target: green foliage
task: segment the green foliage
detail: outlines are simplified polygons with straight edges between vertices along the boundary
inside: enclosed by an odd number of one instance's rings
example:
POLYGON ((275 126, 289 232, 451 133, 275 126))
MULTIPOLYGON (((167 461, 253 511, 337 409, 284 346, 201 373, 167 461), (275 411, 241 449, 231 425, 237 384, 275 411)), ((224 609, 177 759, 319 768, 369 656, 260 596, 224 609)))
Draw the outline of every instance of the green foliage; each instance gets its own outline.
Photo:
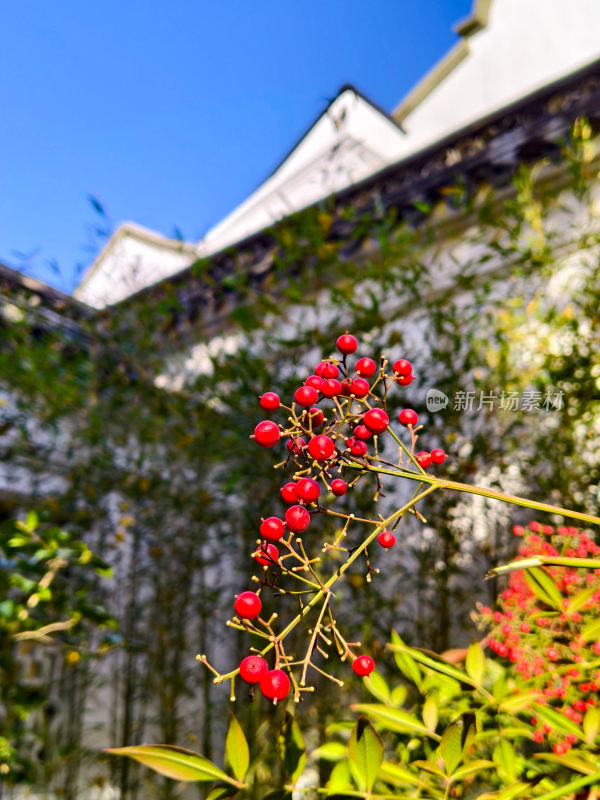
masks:
POLYGON ((88 546, 61 528, 44 522, 36 511, 31 510, 24 520, 6 520, 0 526, 0 620, 0 769, 8 782, 31 781, 35 776, 35 762, 29 757, 37 739, 27 722, 30 713, 49 702, 50 694, 43 686, 36 689, 23 676, 25 664, 32 670, 42 669, 44 652, 53 651, 59 658, 66 673, 75 673, 78 663, 90 661, 107 650, 115 640, 115 622, 103 607, 89 601, 89 593, 91 576, 110 576, 109 566, 92 553, 88 546), (95 633, 103 629, 107 635, 97 638, 95 633))

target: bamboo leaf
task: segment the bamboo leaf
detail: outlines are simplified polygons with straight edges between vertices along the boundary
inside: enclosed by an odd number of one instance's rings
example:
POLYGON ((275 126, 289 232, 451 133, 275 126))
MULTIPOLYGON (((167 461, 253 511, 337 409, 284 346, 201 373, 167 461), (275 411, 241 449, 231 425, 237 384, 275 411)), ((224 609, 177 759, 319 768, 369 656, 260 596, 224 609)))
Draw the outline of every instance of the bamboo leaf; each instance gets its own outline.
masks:
POLYGON ((428 784, 412 773, 406 768, 394 762, 383 761, 379 771, 379 777, 386 781, 396 786, 404 787, 408 784, 417 787, 424 788, 428 788, 428 784))
POLYGON ((592 639, 596 639, 600 633, 600 617, 594 619, 585 625, 582 629, 580 635, 583 640, 588 641, 592 639))
POLYGON ((393 650, 396 663, 403 674, 421 690, 422 688, 422 675, 419 666, 411 656, 408 649, 399 635, 393 630, 391 636, 392 645, 388 645, 393 650))
POLYGON ((444 762, 446 773, 451 776, 462 759, 462 744, 463 724, 460 719, 447 727, 442 735, 440 746, 441 754, 444 762))
POLYGON ((485 578, 490 578, 513 571, 529 569, 533 567, 550 566, 560 566, 578 568, 600 569, 600 559, 546 556, 539 555, 529 558, 516 560, 505 565, 501 565, 488 571, 485 578))
POLYGON ((543 602, 547 605, 559 611, 562 611, 562 596, 552 578, 542 569, 538 567, 530 567, 524 571, 525 578, 532 592, 543 602))
POLYGON ((350 758, 356 767, 368 792, 370 793, 376 779, 381 764, 383 760, 384 748, 380 737, 366 717, 361 716, 358 720, 349 740, 348 749, 350 758))
POLYGON ((586 711, 583 720, 583 729, 586 739, 592 744, 594 743, 597 737, 600 726, 600 709, 595 706, 593 707, 589 707, 586 711))
POLYGON ((230 724, 226 739, 225 748, 226 758, 231 767, 234 774, 238 781, 243 781, 245 775, 248 769, 250 759, 248 743, 241 727, 234 714, 230 711, 230 724))
POLYGON ((561 800, 580 789, 586 786, 595 784, 600 782, 600 770, 591 775, 580 778, 558 787, 542 795, 537 795, 535 800, 561 800))
MULTIPOLYGON (((490 700, 495 700, 480 684, 465 673, 446 663, 430 657, 417 650, 410 649, 409 654, 413 659, 435 671, 466 684, 471 686, 490 700)), ((387 647, 396 652, 405 652, 409 650, 403 645, 388 644, 387 647)))
POLYGON ((312 752, 312 756, 323 760, 335 762, 339 761, 347 756, 347 746, 340 742, 327 742, 312 752))
POLYGON ((534 703, 539 693, 535 692, 524 692, 509 697, 501 701, 499 708, 503 711, 510 713, 516 713, 529 707, 533 703, 534 703))
POLYGON ((282 751, 282 758, 285 770, 290 776, 293 785, 302 773, 306 762, 306 749, 303 736, 299 727, 293 715, 286 711, 286 714, 280 736, 280 744, 282 751))
POLYGON ((417 760, 411 763, 411 765, 417 767, 417 768, 435 776, 444 779, 447 777, 443 770, 435 763, 430 761, 421 760, 417 760))
POLYGON ((577 593, 570 598, 566 613, 571 614, 577 611, 585 605, 591 598, 597 590, 595 586, 591 586, 584 590, 577 593))
POLYGON ((434 732, 437 726, 438 720, 438 710, 436 700, 431 694, 426 700, 423 707, 422 717, 425 725, 428 730, 434 732))
POLYGON ((428 736, 439 741, 440 737, 428 729, 417 717, 402 709, 397 709, 380 704, 355 704, 351 706, 352 710, 365 714, 386 729, 396 732, 403 733, 415 733, 428 736))
POLYGON ((131 758, 161 774, 179 781, 207 781, 220 780, 240 788, 242 784, 230 777, 208 759, 201 755, 183 748, 166 745, 141 745, 118 748, 111 748, 106 751, 114 755, 121 755, 131 758))
POLYGON ((560 731, 576 734, 577 738, 583 738, 583 731, 577 724, 563 714, 548 706, 542 706, 534 703, 533 708, 535 716, 560 731))
POLYGON ((574 771, 589 775, 593 774, 596 769, 596 765, 593 763, 587 762, 570 753, 563 755, 559 755, 552 753, 536 753, 535 758, 560 764, 574 771))
POLYGON ((390 705, 390 690, 387 684, 379 672, 373 672, 370 676, 363 678, 363 686, 378 700, 387 705, 390 705))
POLYGON ((461 780, 467 776, 477 772, 483 771, 483 770, 495 768, 495 765, 493 761, 485 760, 475 760, 473 761, 467 762, 457 769, 452 775, 452 780, 454 781, 461 780))
POLYGON ((465 661, 465 667, 469 676, 478 683, 481 683, 485 670, 485 665, 486 659, 483 650, 478 642, 472 642, 468 649, 465 661))

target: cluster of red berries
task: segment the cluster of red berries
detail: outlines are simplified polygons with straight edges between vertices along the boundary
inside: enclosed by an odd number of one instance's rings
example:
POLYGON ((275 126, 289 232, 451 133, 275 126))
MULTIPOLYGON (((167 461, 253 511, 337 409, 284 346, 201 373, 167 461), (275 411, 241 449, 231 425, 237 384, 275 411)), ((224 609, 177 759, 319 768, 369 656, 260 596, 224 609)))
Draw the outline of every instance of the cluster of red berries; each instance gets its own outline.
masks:
MULTIPOLYGON (((511 662, 523 681, 531 682, 533 691, 537 692, 536 702, 542 705, 551 704, 578 725, 582 723, 586 710, 595 704, 600 681, 600 670, 586 667, 588 663, 598 659, 600 652, 600 641, 586 634, 586 625, 597 617, 600 606, 600 571, 562 566, 544 566, 543 570, 551 577, 561 597, 562 613, 546 604, 532 591, 523 571, 511 572, 507 587, 499 598, 497 612, 485 606, 479 609, 485 623, 493 626, 487 641, 491 650, 511 662)), ((600 549, 585 532, 573 527, 555 527, 534 521, 526 528, 517 524, 512 533, 524 539, 518 554, 524 558, 540 555, 584 558, 598 555, 600 549)), ((542 742, 546 739, 553 743, 554 753, 565 754, 579 738, 572 733, 565 736, 545 722, 532 718, 532 724, 538 725, 533 735, 535 741, 542 742)))
MULTIPOLYGON (((278 577, 260 583, 261 587, 274 585, 276 579, 287 572, 287 561, 295 537, 307 531, 314 515, 325 511, 320 502, 322 491, 342 498, 359 476, 377 456, 377 439, 389 429, 390 421, 386 406, 389 390, 394 383, 405 387, 414 380, 412 365, 405 358, 394 361, 390 375, 383 360, 380 364, 369 357, 359 357, 351 370, 347 360, 359 348, 355 336, 347 332, 336 340, 340 357, 323 360, 295 391, 291 406, 283 405, 276 392, 268 391, 259 398, 260 408, 269 413, 282 409, 289 414, 287 427, 269 419, 257 423, 252 438, 263 448, 273 448, 283 439, 287 441, 287 456, 280 466, 291 467, 294 478, 281 487, 281 498, 288 507, 282 516, 274 515, 261 519, 259 547, 251 556, 265 569, 265 575, 273 573, 278 577), (288 551, 281 556, 277 543, 283 544, 288 551)), ((257 685, 264 696, 275 701, 285 698, 290 690, 290 679, 283 669, 269 670, 266 660, 260 655, 251 655, 240 663, 240 676, 248 683, 257 685)), ((409 469, 425 469, 433 464, 442 464, 447 456, 441 448, 414 453, 419 427, 418 415, 413 409, 405 408, 398 413, 398 420, 411 434, 409 469)), ((242 621, 260 620, 262 605, 259 593, 243 592, 235 599, 235 612, 242 621)), ((356 655, 348 650, 354 672, 361 676, 369 675, 376 666, 369 655, 356 655)), ((396 538, 392 531, 384 530, 377 535, 377 543, 386 550, 394 546, 396 538)))

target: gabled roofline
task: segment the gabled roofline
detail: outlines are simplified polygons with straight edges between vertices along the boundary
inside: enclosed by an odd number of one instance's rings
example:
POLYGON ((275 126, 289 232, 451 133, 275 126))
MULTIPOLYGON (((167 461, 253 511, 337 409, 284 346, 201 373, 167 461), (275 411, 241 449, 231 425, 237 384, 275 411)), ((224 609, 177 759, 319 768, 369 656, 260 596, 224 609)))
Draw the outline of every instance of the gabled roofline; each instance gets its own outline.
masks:
POLYGON ((120 241, 128 237, 166 250, 178 252, 187 252, 195 258, 199 256, 199 251, 194 244, 177 240, 171 239, 135 223, 127 222, 120 224, 91 264, 83 278, 74 291, 74 297, 83 289, 98 270, 102 263, 120 241))
POLYGON ((385 110, 350 83, 345 83, 340 88, 335 96, 329 100, 325 107, 313 120, 298 139, 278 162, 276 167, 262 180, 248 196, 249 197, 277 173, 277 172, 300 146, 320 120, 326 115, 331 107, 345 91, 350 91, 369 105, 390 122, 404 134, 406 133, 399 120, 394 118, 390 113, 385 110))
POLYGON ((466 57, 470 51, 468 40, 470 36, 487 27, 492 0, 473 0, 471 15, 454 26, 454 30, 461 38, 441 60, 437 62, 413 88, 394 110, 391 115, 399 124, 423 102, 426 98, 466 57))

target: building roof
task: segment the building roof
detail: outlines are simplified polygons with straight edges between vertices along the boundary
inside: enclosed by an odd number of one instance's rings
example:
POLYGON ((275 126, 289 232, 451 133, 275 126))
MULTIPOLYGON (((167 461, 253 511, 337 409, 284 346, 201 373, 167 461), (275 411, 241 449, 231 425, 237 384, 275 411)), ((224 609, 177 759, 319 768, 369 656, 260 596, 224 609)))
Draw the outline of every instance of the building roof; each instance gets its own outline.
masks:
POLYGON ((131 224, 120 226, 76 290, 75 296, 97 307, 113 304, 157 282, 178 274, 199 258, 214 255, 265 230, 276 221, 332 195, 340 195, 389 167, 407 162, 430 147, 437 152, 445 142, 460 135, 468 127, 498 116, 503 110, 595 62, 600 56, 600 2, 593 0, 543 0, 474 0, 472 15, 455 28, 460 37, 455 47, 426 75, 389 116, 351 86, 345 86, 262 185, 198 242, 177 242, 131 224))

